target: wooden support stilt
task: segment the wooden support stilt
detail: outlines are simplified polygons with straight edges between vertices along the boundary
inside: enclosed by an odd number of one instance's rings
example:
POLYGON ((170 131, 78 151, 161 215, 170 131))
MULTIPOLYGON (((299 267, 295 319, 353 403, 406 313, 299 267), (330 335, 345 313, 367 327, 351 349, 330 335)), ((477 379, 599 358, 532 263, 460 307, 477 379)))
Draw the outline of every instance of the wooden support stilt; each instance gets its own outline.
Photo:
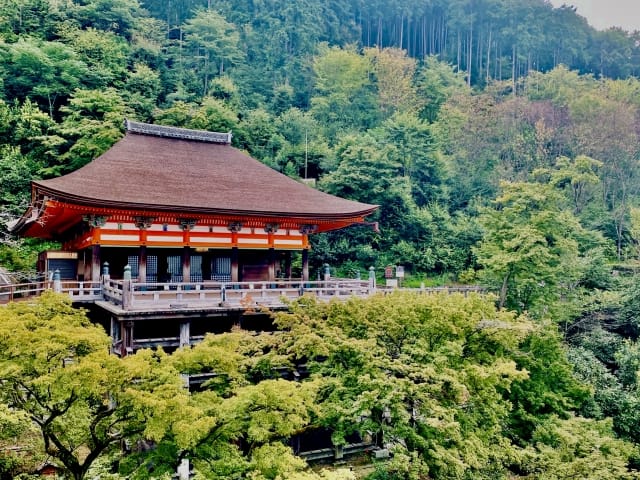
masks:
POLYGON ((141 283, 145 283, 147 280, 147 247, 142 244, 139 248, 138 271, 138 281, 141 283))
POLYGON ((183 282, 191 282, 191 267, 190 262, 191 258, 190 246, 184 246, 182 254, 182 272, 183 282))
POLYGON ((190 321, 182 321, 180 324, 180 347, 190 347, 190 321))
POLYGON ((233 247, 231 253, 231 282, 239 282, 239 255, 237 247, 233 247))
POLYGON ((308 281, 309 279, 309 253, 308 249, 304 249, 303 251, 302 249, 302 277, 303 281, 308 281))
POLYGON ((100 244, 96 245, 93 245, 91 249, 91 282, 100 282, 101 269, 100 248, 100 244))

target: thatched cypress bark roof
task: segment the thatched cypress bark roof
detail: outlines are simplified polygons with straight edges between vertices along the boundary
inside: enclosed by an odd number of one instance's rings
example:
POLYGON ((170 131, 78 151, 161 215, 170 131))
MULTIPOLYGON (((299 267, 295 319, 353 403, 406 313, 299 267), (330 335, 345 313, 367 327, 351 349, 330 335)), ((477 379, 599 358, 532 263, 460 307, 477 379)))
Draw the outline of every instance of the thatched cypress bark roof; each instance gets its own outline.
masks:
POLYGON ((378 206, 351 201, 321 192, 281 174, 230 145, 231 135, 127 122, 127 134, 109 150, 82 168, 58 178, 34 182, 34 191, 51 198, 78 204, 111 207, 226 214, 252 214, 289 217, 313 217, 329 219, 367 215, 378 206))

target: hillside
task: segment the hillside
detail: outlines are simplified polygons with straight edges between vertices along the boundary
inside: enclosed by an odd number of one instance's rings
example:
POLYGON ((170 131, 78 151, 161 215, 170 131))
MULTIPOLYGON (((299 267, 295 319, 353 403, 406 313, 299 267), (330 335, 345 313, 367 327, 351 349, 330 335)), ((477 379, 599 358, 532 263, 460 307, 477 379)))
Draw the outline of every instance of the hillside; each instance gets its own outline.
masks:
MULTIPOLYGON (((337 277, 393 265, 405 266, 407 286, 423 283, 477 283, 487 286, 496 297, 458 302, 397 298, 340 307, 307 306, 282 319, 283 336, 229 341, 236 351, 219 353, 215 338, 192 355, 238 358, 243 371, 223 363, 201 366, 198 359, 166 360, 161 354, 143 362, 158 363, 170 386, 179 371, 228 367, 230 377, 189 406, 203 421, 171 431, 161 420, 151 434, 174 464, 185 450, 199 458, 206 478, 277 478, 307 478, 304 464, 291 460, 286 446, 293 433, 322 426, 339 446, 351 432, 391 437, 397 456, 369 478, 566 478, 591 468, 613 478, 636 478, 640 429, 637 267, 640 254, 640 52, 637 32, 595 30, 569 6, 555 9, 545 0, 434 0, 430 2, 366 2, 345 0, 176 2, 5 0, 0 7, 0 266, 9 270, 32 270, 40 244, 11 237, 3 224, 25 211, 32 179, 50 178, 75 170, 108 149, 123 135, 123 119, 233 133, 233 144, 269 166, 296 179, 316 179, 318 190, 381 207, 371 219, 381 230, 359 227, 314 237, 311 277, 327 262, 337 277), (309 361, 312 375, 298 386, 286 384, 302 407, 267 414, 275 429, 264 433, 247 415, 257 398, 281 387, 273 372, 309 361), (212 431, 216 415, 229 420, 230 430, 212 431), (451 325, 466 318, 470 323, 453 330, 451 325), (286 465, 271 465, 270 459, 283 457, 286 465), (308 319, 318 331, 304 330, 308 319)), ((3 446, 19 440, 43 453, 32 424, 14 416, 6 383, 0 382, 4 402, 0 407, 3 446)), ((31 467, 2 452, 0 470, 5 479, 31 467)), ((150 403, 137 407, 135 438, 148 412, 165 404, 143 393, 150 403)), ((19 317, 39 314, 14 308, 1 311, 0 325, 19 317)), ((89 445, 78 431, 66 432, 75 452, 89 445)), ((81 408, 95 407, 104 392, 92 391, 81 408)), ((1 372, 16 373, 14 360, 2 356, 1 372)), ((35 309, 45 316, 64 307, 35 309)))

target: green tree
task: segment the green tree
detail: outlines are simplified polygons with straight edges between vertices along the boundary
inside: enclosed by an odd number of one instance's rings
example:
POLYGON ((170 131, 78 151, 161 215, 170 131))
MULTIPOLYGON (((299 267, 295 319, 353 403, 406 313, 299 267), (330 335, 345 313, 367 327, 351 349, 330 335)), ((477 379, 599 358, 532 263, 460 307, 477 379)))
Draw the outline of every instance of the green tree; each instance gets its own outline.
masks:
POLYGON ((52 117, 76 88, 80 87, 85 80, 89 72, 88 67, 70 47, 62 43, 56 42, 44 42, 33 39, 22 38, 13 44, 5 44, 0 54, 0 71, 4 80, 4 98, 24 100, 30 98, 47 109, 52 117))
POLYGON ((46 458, 42 452, 42 446, 37 433, 27 413, 9 408, 4 404, 0 402, 0 480, 12 480, 22 474, 34 471, 46 458))
POLYGON ((83 166, 103 153, 122 137, 124 126, 124 120, 130 110, 116 89, 109 88, 104 90, 76 90, 68 105, 61 108, 61 112, 65 115, 64 119, 58 126, 57 130, 60 137, 64 138, 66 143, 60 147, 63 151, 59 158, 60 163, 46 167, 40 172, 44 176, 54 176, 70 172, 83 166))
POLYGON ((238 478, 242 476, 260 479, 295 478, 314 480, 325 477, 309 472, 305 461, 293 455, 292 449, 284 444, 295 434, 305 431, 315 420, 317 409, 315 402, 317 382, 296 382, 282 379, 275 369, 289 363, 265 354, 273 348, 274 338, 270 335, 254 335, 239 331, 217 335, 208 335, 199 345, 175 352, 170 359, 175 368, 184 373, 192 374, 207 372, 214 374, 202 391, 192 392, 188 403, 194 413, 192 417, 182 416, 153 452, 144 452, 124 460, 124 473, 134 478, 156 478, 164 472, 171 473, 181 458, 189 458, 199 474, 212 479, 238 478))
POLYGON ((599 161, 583 155, 579 155, 572 161, 566 157, 559 157, 556 162, 555 169, 551 173, 550 183, 558 187, 565 188, 568 192, 573 204, 575 214, 579 215, 588 203, 595 195, 594 188, 600 181, 596 171, 604 164, 599 161))
POLYGON ((313 71, 315 75, 315 92, 311 99, 311 113, 321 125, 324 125, 327 132, 326 136, 331 139, 343 130, 350 131, 366 128, 373 125, 378 116, 378 112, 375 106, 375 94, 369 74, 372 70, 371 60, 367 57, 360 55, 351 49, 342 49, 334 47, 324 49, 313 61, 313 71))
POLYGON ((161 81, 159 73, 143 63, 136 63, 132 71, 128 73, 125 83, 123 95, 128 105, 135 113, 137 118, 144 121, 150 121, 158 100, 162 87, 161 81))
MULTIPOLYGON (((290 312, 278 315, 277 324, 283 330, 270 354, 279 357, 286 354, 293 365, 303 363, 310 369, 312 381, 319 382, 317 397, 320 424, 331 430, 333 443, 341 446, 354 431, 378 444, 393 445, 396 458, 405 458, 404 468, 397 461, 389 465, 389 470, 419 471, 435 478, 463 478, 465 474, 475 478, 495 477, 506 471, 505 463, 517 452, 502 430, 511 409, 505 394, 516 381, 526 382, 528 374, 516 367, 512 355, 533 328, 527 320, 505 311, 497 311, 492 299, 475 296, 421 295, 397 292, 364 300, 356 299, 345 302, 319 303, 310 298, 302 299, 290 312), (500 455, 493 455, 492 449, 499 449, 500 455)), ((388 477, 381 476, 373 478, 414 478, 406 476, 388 477)))
POLYGON ((582 228, 574 216, 562 208, 562 196, 551 186, 546 184, 502 182, 502 193, 495 201, 493 207, 484 209, 480 221, 486 233, 474 250, 478 262, 483 268, 480 273, 483 280, 499 291, 499 305, 521 311, 535 309, 539 311, 559 296, 562 285, 571 285, 581 276, 578 269, 580 252, 578 239, 582 234, 582 228))
POLYGON ((72 308, 70 300, 55 294, 45 294, 34 304, 11 304, 3 309, 0 326, 0 398, 5 405, 22 415, 28 415, 42 436, 45 453, 60 461, 71 478, 83 479, 92 463, 111 448, 125 439, 147 438, 159 440, 171 426, 174 413, 185 406, 188 396, 176 372, 168 366, 162 353, 142 351, 123 360, 109 353, 109 339, 100 326, 90 324, 83 311, 72 308))
POLYGON ((242 60, 242 52, 239 46, 239 35, 234 25, 230 23, 219 13, 213 10, 198 9, 192 18, 187 21, 184 26, 187 47, 191 51, 192 59, 191 63, 195 68, 201 79, 201 94, 203 98, 209 93, 210 81, 215 75, 223 75, 225 69, 242 60))
POLYGON ((377 49, 371 49, 365 50, 365 56, 370 57, 375 77, 375 81, 378 92, 378 100, 382 113, 386 119, 395 113, 417 113, 422 107, 423 100, 418 95, 413 83, 417 65, 415 59, 408 57, 406 51, 391 48, 377 49))
POLYGON ((0 148, 0 192, 0 211, 2 216, 9 214, 16 216, 26 209, 29 199, 30 182, 32 178, 33 167, 29 159, 23 156, 17 148, 6 146, 0 148))
POLYGON ((138 19, 141 15, 140 3, 136 0, 88 0, 77 4, 65 5, 61 9, 66 10, 66 14, 71 22, 75 23, 80 29, 85 30, 91 28, 101 31, 108 32, 112 32, 128 40, 132 38, 138 19))
POLYGON ((5 0, 0 5, 0 35, 8 40, 13 41, 19 36, 29 36, 41 38, 48 38, 51 33, 57 27, 56 23, 61 20, 61 16, 56 11, 49 2, 42 0, 5 0))
POLYGON ((460 73, 456 73, 453 67, 439 60, 436 57, 430 56, 425 59, 424 65, 417 72, 415 81, 416 89, 423 103, 419 111, 420 117, 431 124, 437 120, 440 110, 447 100, 457 92, 466 92, 467 88, 463 77, 460 73))
POLYGON ((62 30, 62 34, 68 45, 76 51, 81 61, 85 63, 89 69, 84 85, 88 88, 97 88, 116 87, 121 88, 127 75, 129 44, 120 36, 112 32, 105 32, 91 28, 85 30, 71 29, 62 30))
POLYGON ((537 426, 532 439, 533 446, 527 449, 522 467, 525 478, 557 480, 572 478, 597 478, 605 480, 630 479, 637 479, 639 474, 629 468, 636 454, 634 445, 616 438, 613 434, 611 422, 607 420, 598 421, 576 417, 565 419, 555 417, 543 422, 537 426))
POLYGON ((410 180, 412 196, 418 206, 422 206, 435 202, 446 202, 446 185, 448 178, 447 167, 442 156, 436 147, 430 127, 413 114, 399 113, 388 119, 380 128, 381 144, 389 145, 389 151, 388 156, 397 160, 402 166, 403 170, 402 174, 410 180))

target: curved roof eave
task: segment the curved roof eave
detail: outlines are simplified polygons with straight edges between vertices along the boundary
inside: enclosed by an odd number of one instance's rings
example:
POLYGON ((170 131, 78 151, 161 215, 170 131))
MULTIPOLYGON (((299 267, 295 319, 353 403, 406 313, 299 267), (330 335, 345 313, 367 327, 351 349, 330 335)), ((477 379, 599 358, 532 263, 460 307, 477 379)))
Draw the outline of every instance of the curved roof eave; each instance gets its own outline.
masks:
MULTIPOLYGON (((373 213, 379 206, 369 204, 368 208, 341 213, 302 212, 281 212, 273 210, 240 210, 236 209, 208 208, 193 206, 182 206, 112 201, 74 195, 52 189, 34 181, 37 186, 37 190, 48 197, 74 204, 88 207, 109 208, 125 210, 134 210, 172 212, 213 215, 270 217, 307 219, 336 220, 363 217, 373 213)), ((20 221, 16 219, 13 223, 20 221)))

